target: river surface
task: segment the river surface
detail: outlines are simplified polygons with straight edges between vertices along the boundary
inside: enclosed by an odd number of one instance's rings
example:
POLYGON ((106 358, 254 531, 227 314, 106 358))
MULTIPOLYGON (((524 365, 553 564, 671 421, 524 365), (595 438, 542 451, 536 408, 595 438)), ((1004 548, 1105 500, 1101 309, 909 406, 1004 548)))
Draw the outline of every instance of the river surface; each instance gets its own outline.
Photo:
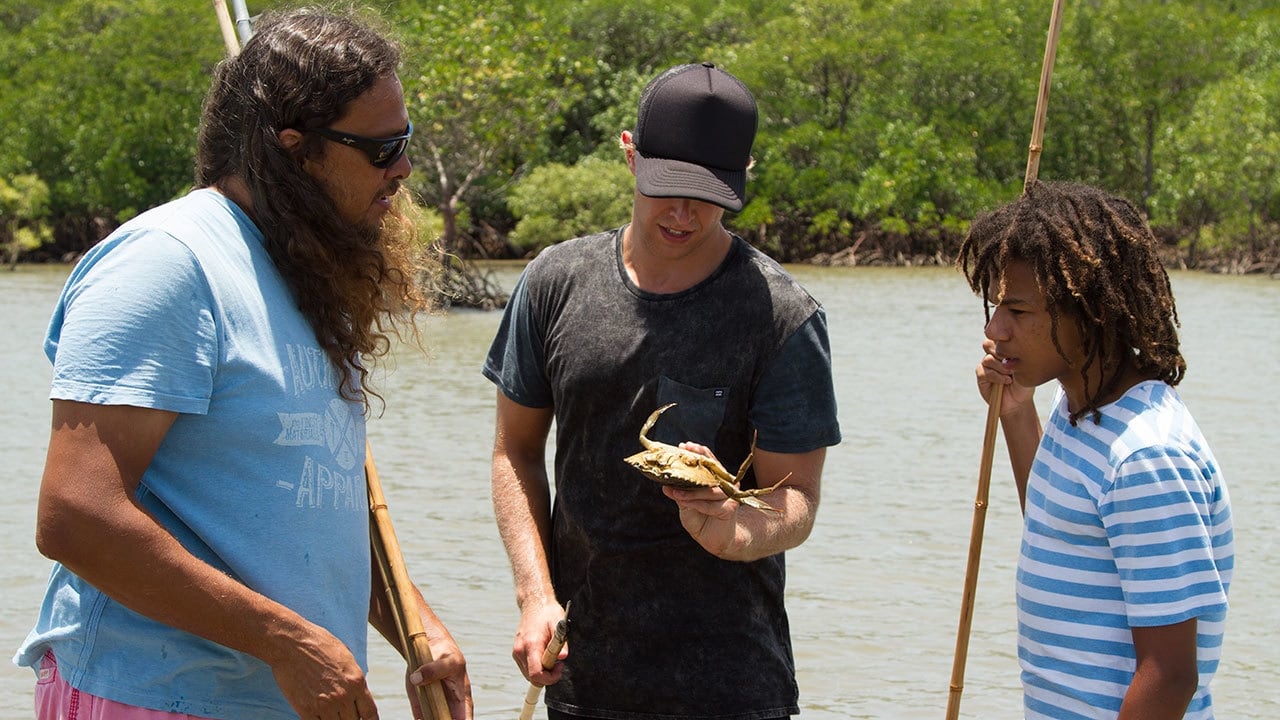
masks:
MULTIPOLYGON (((943 718, 947 707, 986 409, 975 391, 972 369, 980 354, 982 307, 954 269, 793 268, 794 272, 828 310, 843 443, 829 450, 817 525, 808 543, 788 553, 788 592, 803 716, 811 720, 943 718)), ((409 570, 468 656, 478 719, 516 718, 527 686, 509 656, 517 619, 509 568, 494 524, 488 491, 495 390, 478 372, 500 314, 457 310, 425 321, 428 355, 402 348, 382 380, 387 408, 369 427, 370 441, 409 570)), ((1219 719, 1270 720, 1280 717, 1280 485, 1275 468, 1280 440, 1280 280, 1173 273, 1189 373, 1180 388, 1226 472, 1234 507, 1237 559, 1223 658, 1213 686, 1219 719)), ((33 548, 34 506, 48 438, 50 369, 40 347, 49 314, 68 267, 21 267, 0 273, 0 465, 4 469, 0 497, 0 648, 9 658, 33 622, 50 564, 33 548)), ((1019 537, 1019 513, 1002 443, 997 449, 960 713, 965 718, 1020 718, 1012 581, 1019 537)), ((370 677, 384 720, 407 720, 400 659, 373 634, 370 677)), ((31 717, 32 672, 0 662, 0 718, 31 717)), ((508 290, 519 267, 503 265, 494 272, 508 290)), ((1050 398, 1047 387, 1037 394, 1042 413, 1050 398)), ((751 683, 751 668, 742 668, 742 683, 751 683)))

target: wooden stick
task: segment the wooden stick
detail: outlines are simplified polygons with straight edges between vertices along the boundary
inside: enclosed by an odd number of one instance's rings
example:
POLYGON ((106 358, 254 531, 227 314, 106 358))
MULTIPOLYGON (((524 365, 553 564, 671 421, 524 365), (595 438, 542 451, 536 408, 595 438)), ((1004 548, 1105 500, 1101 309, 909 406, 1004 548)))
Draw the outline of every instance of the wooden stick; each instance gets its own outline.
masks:
POLYGON ((976 593, 977 583, 994 451, 996 430, 999 423, 999 412, 1003 391, 1003 385, 995 385, 990 395, 971 530, 970 545, 962 601, 960 622, 955 651, 946 716, 946 720, 956 720, 958 716, 976 593))
MULTIPOLYGON (((418 610, 418 602, 408 575, 385 500, 370 446, 366 441, 365 469, 371 518, 371 547, 382 577, 399 638, 410 670, 415 670, 432 659, 430 647, 418 610)), ((437 681, 425 686, 415 686, 420 705, 425 715, 424 720, 450 720, 451 716, 441 683, 437 681)))
POLYGON ((1057 42, 1061 27, 1061 13, 1063 0, 1055 0, 1051 14, 1050 24, 1043 61, 1028 158, 1024 179, 1024 193, 1037 178, 1047 112, 1047 107, 1050 90, 1050 82, 1056 58, 1057 42))
MULTIPOLYGON (((994 385, 988 400, 989 404, 985 428, 964 588, 946 715, 946 720, 958 720, 963 683, 976 592, 995 443, 1004 385, 994 385)), ((1024 194, 1037 178, 1051 80, 1061 26, 1061 15, 1063 0, 1055 0, 1052 9, 1041 73, 1023 189, 1024 194)))
POLYGON ((212 4, 214 8, 219 24, 226 48, 228 57, 235 57, 239 51, 239 43, 225 0, 212 0, 212 4))
MULTIPOLYGON (((554 667, 567 636, 568 626, 568 613, 571 602, 566 605, 564 616, 558 621, 552 638, 544 651, 541 661, 543 668, 548 670, 554 667)), ((526 694, 519 720, 530 720, 537 705, 542 687, 531 682, 526 694)))

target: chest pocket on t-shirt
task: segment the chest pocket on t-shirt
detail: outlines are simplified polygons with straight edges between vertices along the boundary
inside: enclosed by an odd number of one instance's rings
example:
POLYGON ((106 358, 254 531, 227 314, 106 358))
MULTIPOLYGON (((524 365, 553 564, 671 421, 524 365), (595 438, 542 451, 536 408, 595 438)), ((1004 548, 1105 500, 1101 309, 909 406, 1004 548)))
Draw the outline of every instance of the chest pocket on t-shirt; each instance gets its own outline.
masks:
POLYGON ((673 402, 677 404, 662 415, 651 436, 655 440, 675 445, 681 442, 690 441, 705 445, 715 451, 715 443, 720 428, 724 420, 728 399, 728 388, 697 388, 660 375, 657 390, 658 408, 673 402))

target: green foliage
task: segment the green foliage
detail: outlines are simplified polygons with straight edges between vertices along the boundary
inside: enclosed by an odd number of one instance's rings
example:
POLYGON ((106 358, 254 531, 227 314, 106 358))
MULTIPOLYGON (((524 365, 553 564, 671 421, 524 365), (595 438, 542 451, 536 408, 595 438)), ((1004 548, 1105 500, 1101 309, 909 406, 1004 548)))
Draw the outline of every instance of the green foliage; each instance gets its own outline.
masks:
POLYGON ((1240 75, 1222 81, 1204 90, 1184 126, 1169 131, 1169 142, 1177 161, 1162 165, 1158 174, 1160 191, 1152 203, 1155 218, 1189 226, 1215 225, 1218 237, 1252 237, 1260 228, 1280 222, 1280 115, 1280 69, 1257 75, 1240 75))
MULTIPOLYGON (((401 78, 415 126, 413 187, 433 206, 448 248, 462 238, 513 231, 527 249, 624 221, 632 190, 615 145, 619 131, 632 127, 638 97, 651 76, 674 64, 710 59, 745 80, 762 111, 746 207, 725 222, 782 260, 835 250, 870 228, 918 242, 962 232, 972 215, 1014 197, 1021 188, 1050 7, 1039 0, 579 0, 480 0, 470 3, 401 0, 380 5, 405 48, 401 78)), ((1280 233, 1280 76, 1280 9, 1272 2, 1197 3, 1190 0, 1094 0, 1066 5, 1050 96, 1040 177, 1096 183, 1140 202, 1167 231, 1238 246, 1273 242, 1280 233)), ((199 110, 210 70, 224 52, 212 7, 184 0, 24 0, 0 11, 0 177, 35 176, 47 184, 49 219, 92 215, 121 219, 182 192, 189 183, 199 110)), ((282 3, 254 0, 252 13, 282 3)))
POLYGON ((733 48, 747 39, 754 25, 785 10, 785 5, 761 0, 726 2, 722 0, 689 0, 657 2, 650 0, 581 0, 573 3, 543 0, 549 23, 565 29, 566 53, 576 59, 574 76, 569 79, 577 91, 562 104, 561 126, 550 128, 546 160, 572 164, 583 155, 603 152, 611 158, 619 132, 634 125, 636 107, 643 88, 651 78, 668 67, 689 62, 712 61, 723 65, 730 60, 733 48))
POLYGON ((783 257, 796 258, 839 242, 869 224, 951 232, 977 210, 1005 199, 1006 177, 1022 169, 1009 136, 1009 98, 1018 94, 1019 80, 1007 60, 1017 51, 1019 16, 1008 7, 992 10, 989 3, 912 0, 884 5, 858 4, 833 0, 807 0, 763 28, 755 41, 738 55, 744 60, 741 75, 756 92, 764 118, 755 151, 761 163, 749 192, 769 213, 751 213, 739 230, 778 224, 771 243, 783 257), (981 33, 984 52, 975 52, 973 35, 981 33))
POLYGON ((573 166, 552 163, 538 167, 512 187, 509 199, 512 210, 522 218, 511 235, 511 241, 520 248, 533 252, 559 241, 622 225, 630 219, 632 194, 632 176, 625 163, 588 157, 573 166))
POLYGON ((476 3, 439 4, 425 0, 401 3, 396 9, 405 52, 405 66, 401 73, 410 114, 416 121, 415 154, 431 170, 413 178, 423 195, 447 213, 457 212, 457 205, 475 184, 500 189, 539 151, 539 139, 548 128, 556 125, 563 105, 574 96, 568 80, 576 73, 580 62, 562 53, 562 28, 548 22, 533 4, 488 0, 476 3))
POLYGON ((1064 23, 1059 57, 1062 65, 1051 96, 1046 148, 1042 166, 1047 176, 1096 183, 1144 204, 1153 192, 1153 167, 1169 158, 1172 149, 1160 143, 1170 125, 1178 123, 1193 106, 1201 89, 1230 72, 1229 57, 1220 52, 1221 36, 1231 33, 1228 12, 1208 12, 1202 4, 1156 0, 1104 0, 1075 6, 1064 23))
POLYGON ((19 252, 37 248, 52 238, 52 231, 47 221, 49 205, 49 190, 47 185, 35 175, 19 175, 8 181, 0 176, 0 245, 9 245, 11 259, 15 258, 19 252))
POLYGON ((68 0, 42 2, 17 19, 18 31, 5 37, 4 56, 0 61, 0 125, 15 129, 0 137, 0 173, 34 173, 49 183, 54 214, 102 214, 121 219, 168 199, 190 183, 195 132, 209 68, 223 52, 212 8, 174 0, 68 0))
POLYGON ((47 184, 35 175, 19 175, 7 181, 0 176, 0 216, 7 221, 27 222, 42 221, 47 218, 49 209, 49 190, 47 184))

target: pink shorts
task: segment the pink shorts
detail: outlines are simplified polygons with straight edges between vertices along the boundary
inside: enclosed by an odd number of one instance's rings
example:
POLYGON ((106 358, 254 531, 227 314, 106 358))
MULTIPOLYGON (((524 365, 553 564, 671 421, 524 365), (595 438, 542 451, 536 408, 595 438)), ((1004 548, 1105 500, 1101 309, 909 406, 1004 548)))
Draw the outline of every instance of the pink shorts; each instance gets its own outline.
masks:
POLYGON ((190 715, 152 710, 120 703, 95 696, 71 687, 59 674, 56 661, 52 652, 47 652, 43 658, 38 672, 35 693, 35 720, 209 720, 190 715))

